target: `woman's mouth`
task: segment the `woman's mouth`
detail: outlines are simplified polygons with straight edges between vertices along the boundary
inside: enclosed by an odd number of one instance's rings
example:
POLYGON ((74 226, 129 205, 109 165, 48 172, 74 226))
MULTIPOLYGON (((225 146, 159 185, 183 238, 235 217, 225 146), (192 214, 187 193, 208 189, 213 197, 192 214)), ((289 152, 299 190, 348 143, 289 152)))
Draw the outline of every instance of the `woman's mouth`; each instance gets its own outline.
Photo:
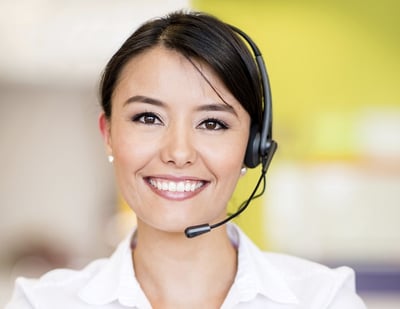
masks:
POLYGON ((201 180, 193 180, 189 179, 181 180, 174 180, 162 178, 147 177, 146 181, 155 192, 159 195, 168 199, 174 199, 181 200, 189 198, 195 195, 203 189, 208 182, 201 180))

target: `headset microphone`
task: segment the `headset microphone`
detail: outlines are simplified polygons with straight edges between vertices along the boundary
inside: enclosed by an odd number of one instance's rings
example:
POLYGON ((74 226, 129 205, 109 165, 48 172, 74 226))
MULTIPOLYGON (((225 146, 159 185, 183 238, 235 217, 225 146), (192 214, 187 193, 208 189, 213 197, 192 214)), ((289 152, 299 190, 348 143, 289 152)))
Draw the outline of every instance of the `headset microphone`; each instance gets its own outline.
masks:
POLYGON ((185 234, 188 238, 192 238, 208 232, 226 223, 241 214, 248 206, 252 200, 262 195, 265 189, 265 176, 274 154, 277 148, 277 144, 272 138, 272 104, 271 93, 268 75, 265 64, 259 49, 249 36, 241 30, 233 26, 230 26, 231 29, 242 37, 250 46, 255 58, 259 73, 263 91, 264 106, 262 128, 256 125, 252 125, 250 129, 249 139, 246 151, 244 162, 247 167, 252 168, 262 164, 261 174, 255 187, 248 199, 240 206, 236 212, 223 220, 212 225, 208 224, 203 224, 189 227, 185 229, 185 234), (256 195, 261 183, 263 183, 262 191, 256 195))
POLYGON ((217 223, 212 225, 208 224, 203 224, 189 227, 185 229, 185 234, 187 238, 192 238, 211 231, 211 230, 220 226, 226 223, 236 217, 240 215, 248 206, 252 200, 262 195, 265 189, 265 176, 269 165, 272 159, 274 153, 277 147, 277 143, 273 141, 269 155, 265 157, 262 163, 262 169, 260 177, 256 185, 248 199, 242 204, 235 213, 229 216, 225 219, 217 223), (263 188, 261 192, 257 195, 255 195, 260 185, 263 181, 263 188))

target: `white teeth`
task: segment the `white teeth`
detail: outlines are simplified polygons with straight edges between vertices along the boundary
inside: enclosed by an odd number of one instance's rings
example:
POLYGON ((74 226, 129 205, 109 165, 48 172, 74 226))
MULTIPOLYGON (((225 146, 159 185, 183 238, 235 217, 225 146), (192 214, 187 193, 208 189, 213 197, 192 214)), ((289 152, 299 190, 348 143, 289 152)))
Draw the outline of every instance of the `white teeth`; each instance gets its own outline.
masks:
POLYGON ((176 182, 164 180, 149 179, 149 183, 154 187, 161 191, 180 192, 193 192, 203 186, 204 183, 200 181, 182 181, 176 182))
POLYGON ((168 185, 168 191, 175 192, 177 188, 177 186, 175 182, 169 182, 168 185))
POLYGON ((179 192, 184 192, 185 190, 185 186, 184 182, 179 182, 177 185, 176 190, 179 192))

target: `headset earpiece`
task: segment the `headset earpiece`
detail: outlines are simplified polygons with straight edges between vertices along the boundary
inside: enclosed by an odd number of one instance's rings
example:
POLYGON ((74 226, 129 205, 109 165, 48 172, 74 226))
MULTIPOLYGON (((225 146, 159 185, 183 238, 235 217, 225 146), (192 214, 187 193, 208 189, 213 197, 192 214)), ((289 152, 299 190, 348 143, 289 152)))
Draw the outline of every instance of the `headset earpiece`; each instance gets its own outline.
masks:
POLYGON ((252 124, 254 125, 251 125, 248 142, 245 155, 244 164, 249 168, 253 168, 257 166, 260 162, 260 138, 261 138, 258 125, 252 124))

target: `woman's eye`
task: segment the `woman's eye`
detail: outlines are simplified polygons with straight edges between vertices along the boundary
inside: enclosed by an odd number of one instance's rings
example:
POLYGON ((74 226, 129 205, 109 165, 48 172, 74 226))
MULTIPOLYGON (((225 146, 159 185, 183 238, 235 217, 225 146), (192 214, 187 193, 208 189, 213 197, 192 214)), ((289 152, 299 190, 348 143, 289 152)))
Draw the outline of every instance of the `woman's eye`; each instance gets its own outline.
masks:
POLYGON ((207 130, 224 130, 228 129, 228 125, 221 121, 216 119, 207 119, 200 124, 200 128, 207 130))
POLYGON ((135 115, 132 119, 132 121, 136 122, 140 122, 140 123, 152 125, 155 124, 159 124, 161 123, 160 119, 154 114, 145 112, 147 113, 141 113, 137 115, 135 115))

